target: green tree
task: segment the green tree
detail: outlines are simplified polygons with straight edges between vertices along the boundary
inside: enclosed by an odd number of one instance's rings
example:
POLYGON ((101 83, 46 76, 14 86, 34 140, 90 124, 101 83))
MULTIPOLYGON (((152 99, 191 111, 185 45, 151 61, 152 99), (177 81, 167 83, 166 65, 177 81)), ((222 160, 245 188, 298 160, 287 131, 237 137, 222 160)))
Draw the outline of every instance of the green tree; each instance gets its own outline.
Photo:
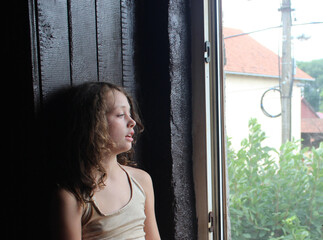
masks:
POLYGON ((313 148, 310 150, 307 148, 301 149, 299 141, 285 142, 278 151, 274 149, 263 145, 263 141, 266 137, 256 119, 249 120, 249 136, 241 142, 241 149, 236 152, 232 149, 230 141, 228 139, 228 164, 229 186, 230 191, 229 198, 229 206, 231 226, 231 234, 233 240, 254 239, 278 240, 279 239, 308 240, 316 240, 323 239, 322 229, 323 215, 323 142, 318 149, 313 148))
POLYGON ((320 60, 315 60, 308 62, 297 62, 297 66, 304 71, 314 78, 315 78, 315 81, 311 82, 307 81, 302 81, 305 85, 304 90, 304 96, 306 100, 310 103, 313 108, 317 111, 323 112, 323 59, 318 59, 320 60))

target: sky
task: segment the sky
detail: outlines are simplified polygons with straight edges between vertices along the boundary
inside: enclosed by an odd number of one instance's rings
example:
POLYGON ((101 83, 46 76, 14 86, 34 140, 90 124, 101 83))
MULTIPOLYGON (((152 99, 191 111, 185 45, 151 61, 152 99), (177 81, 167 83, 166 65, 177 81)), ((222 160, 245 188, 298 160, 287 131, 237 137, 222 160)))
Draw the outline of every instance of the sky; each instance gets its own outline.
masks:
MULTIPOLYGON (((222 0, 223 12, 223 26, 242 30, 244 32, 250 32, 263 29, 279 26, 281 25, 281 12, 277 10, 281 7, 282 0, 222 0)), ((296 26, 292 26, 292 54, 296 61, 310 61, 318 59, 323 59, 323 23, 319 24, 311 24, 296 26), (307 40, 300 40, 296 38, 302 35, 310 38, 307 40)), ((292 13, 292 21, 294 25, 312 22, 323 22, 323 0, 291 0, 291 5, 294 10, 292 13)), ((277 29, 272 29, 250 34, 251 38, 252 37, 262 44, 276 53, 281 55, 282 32, 282 28, 275 28, 277 29)))

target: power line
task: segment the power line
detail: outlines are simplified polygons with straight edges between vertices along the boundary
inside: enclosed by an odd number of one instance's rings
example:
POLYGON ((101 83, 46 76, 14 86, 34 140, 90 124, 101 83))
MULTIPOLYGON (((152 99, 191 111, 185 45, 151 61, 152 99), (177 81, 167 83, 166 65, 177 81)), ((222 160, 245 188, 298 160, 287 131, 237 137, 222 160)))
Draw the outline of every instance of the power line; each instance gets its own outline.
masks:
MULTIPOLYGON (((273 29, 280 28, 283 26, 281 25, 277 26, 271 27, 266 28, 253 31, 252 31, 245 33, 238 34, 232 35, 225 37, 223 38, 226 39, 236 37, 247 35, 254 33, 255 33, 259 32, 273 29)), ((295 27, 304 25, 317 24, 323 24, 323 22, 310 22, 306 23, 294 24, 290 25, 293 27, 294 25, 295 27)))
POLYGON ((248 35, 254 33, 263 31, 277 28, 281 28, 283 26, 281 25, 279 26, 271 27, 263 29, 253 31, 245 33, 237 34, 235 35, 231 35, 223 38, 226 39, 236 37, 242 36, 244 35, 248 35))

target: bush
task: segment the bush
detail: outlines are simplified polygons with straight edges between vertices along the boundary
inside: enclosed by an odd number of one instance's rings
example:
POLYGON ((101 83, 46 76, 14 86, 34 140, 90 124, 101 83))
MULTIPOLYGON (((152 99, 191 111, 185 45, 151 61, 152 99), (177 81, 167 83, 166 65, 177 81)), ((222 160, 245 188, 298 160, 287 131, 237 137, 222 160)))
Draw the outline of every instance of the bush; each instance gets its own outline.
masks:
POLYGON ((249 120, 249 136, 241 142, 241 149, 236 153, 230 146, 230 142, 228 139, 228 164, 229 186, 230 191, 229 200, 229 207, 231 226, 231 233, 232 239, 276 239, 307 239, 323 239, 322 229, 323 217, 323 143, 318 149, 312 148, 309 152, 309 148, 301 149, 299 141, 294 141, 288 142, 282 145, 279 152, 276 149, 261 145, 266 137, 256 119, 249 120))

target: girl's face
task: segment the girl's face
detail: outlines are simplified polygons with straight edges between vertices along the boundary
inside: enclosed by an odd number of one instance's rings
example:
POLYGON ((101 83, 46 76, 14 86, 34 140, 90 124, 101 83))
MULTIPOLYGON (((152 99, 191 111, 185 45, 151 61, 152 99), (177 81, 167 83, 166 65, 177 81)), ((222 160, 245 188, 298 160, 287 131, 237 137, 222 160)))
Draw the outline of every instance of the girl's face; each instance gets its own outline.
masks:
POLYGON ((109 107, 110 111, 107 114, 107 119, 109 127, 109 133, 112 140, 114 144, 112 150, 111 148, 111 153, 116 155, 130 150, 132 146, 134 132, 134 128, 136 123, 131 117, 130 110, 130 106, 127 97, 121 92, 115 90, 113 91, 109 91, 107 95, 108 101, 111 105, 109 107))

